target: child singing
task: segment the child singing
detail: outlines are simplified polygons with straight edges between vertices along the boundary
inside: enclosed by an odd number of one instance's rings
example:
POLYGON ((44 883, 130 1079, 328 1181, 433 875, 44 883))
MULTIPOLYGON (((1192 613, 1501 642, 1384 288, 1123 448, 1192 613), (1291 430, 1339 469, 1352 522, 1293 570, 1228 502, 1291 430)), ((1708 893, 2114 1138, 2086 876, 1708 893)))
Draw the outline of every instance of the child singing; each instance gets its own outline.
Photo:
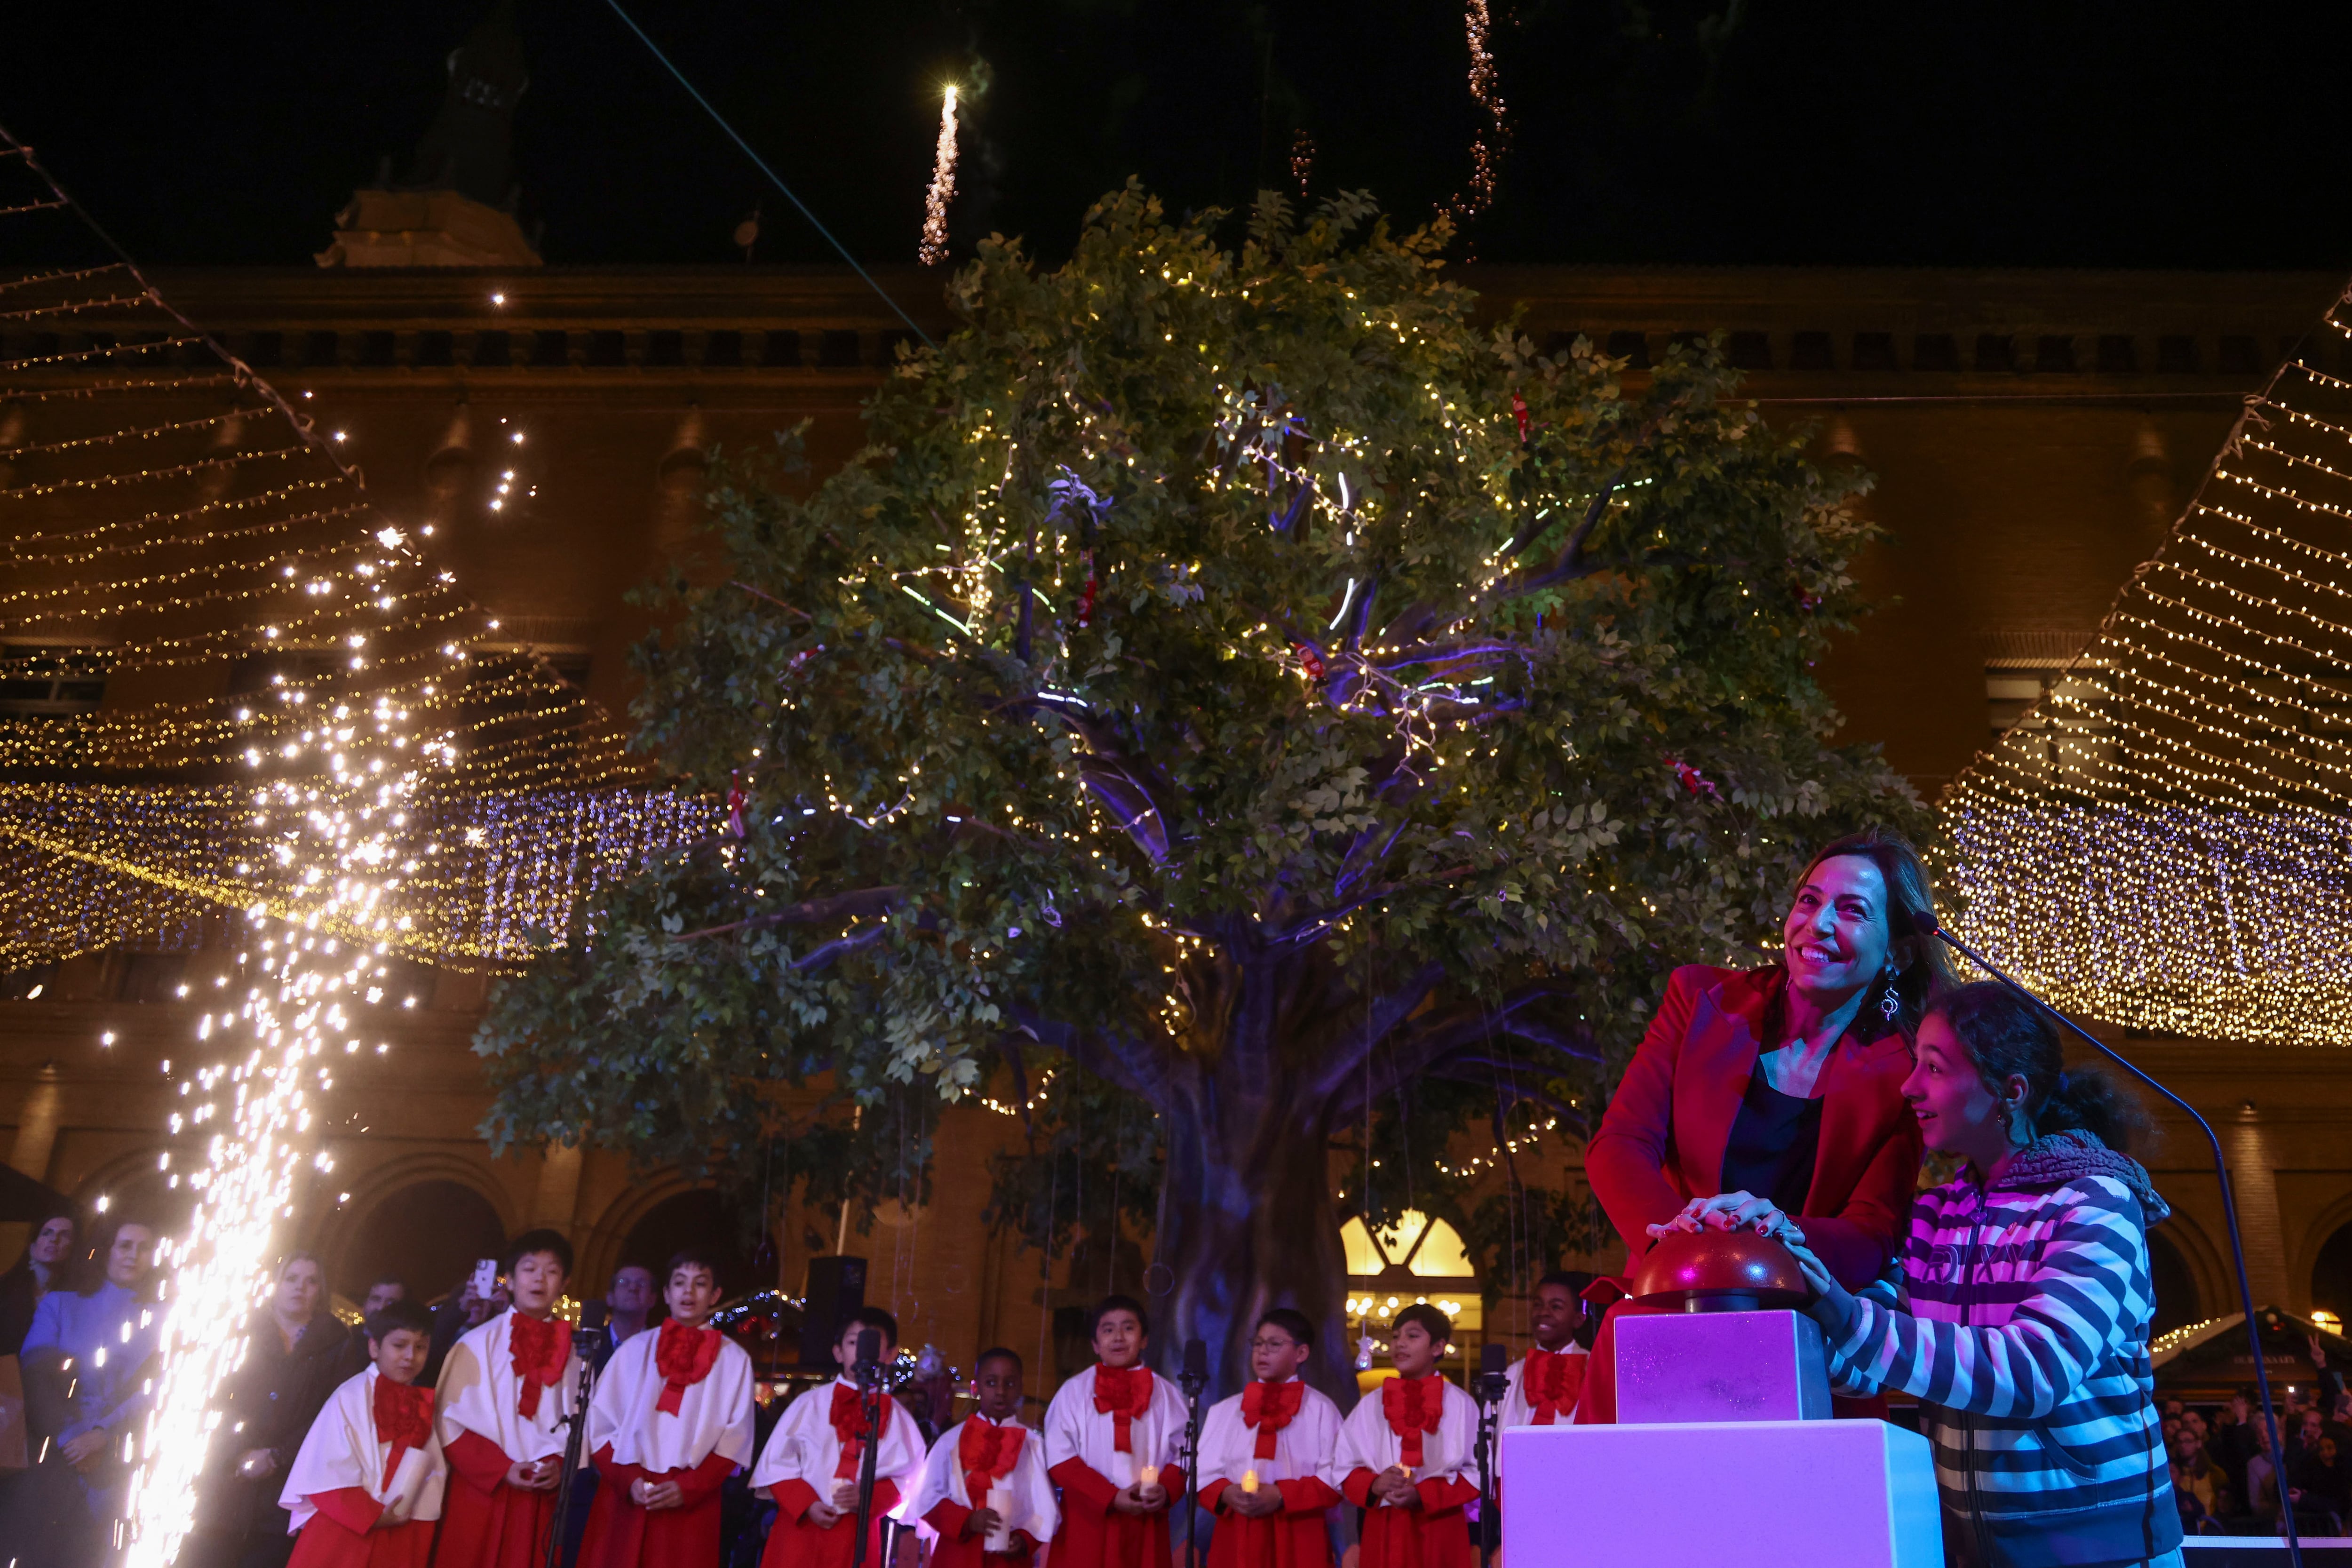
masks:
POLYGON ((1323 1477, 1336 1447, 1341 1419, 1334 1402, 1301 1380, 1314 1349, 1314 1328, 1302 1312, 1277 1308, 1260 1316, 1248 1344, 1253 1381, 1240 1393, 1215 1405, 1205 1417, 1200 1440, 1200 1502, 1217 1516, 1209 1552, 1210 1568, 1327 1568, 1330 1561, 1327 1513, 1342 1500, 1323 1477))
POLYGON ((290 1466, 278 1506, 289 1510, 297 1537, 288 1568, 426 1568, 442 1505, 446 1467, 433 1426, 434 1390, 415 1384, 430 1350, 432 1317, 423 1305, 398 1299, 382 1306, 365 1321, 369 1366, 337 1387, 311 1424, 290 1466))
POLYGON ((985 1560, 993 1556, 999 1568, 1016 1568, 1053 1538, 1060 1518, 1037 1435, 1020 1423, 1024 1367, 1016 1352, 1000 1348, 982 1352, 974 1366, 973 1391, 980 1408, 971 1415, 944 1431, 930 1450, 908 1512, 937 1531, 931 1568, 990 1568, 985 1560))
POLYGON ((1045 1432, 1049 1474, 1063 1490, 1064 1528, 1050 1554, 1055 1568, 1170 1568, 1169 1507, 1184 1485, 1176 1462, 1188 1415, 1180 1390, 1140 1363, 1148 1339, 1148 1321, 1139 1302, 1113 1294, 1095 1309, 1092 1339, 1098 1363, 1061 1385, 1046 1412, 1045 1432))
POLYGON ((1450 1341, 1451 1322, 1438 1308, 1419 1302, 1398 1311, 1391 1334, 1391 1359, 1398 1375, 1359 1401, 1342 1426, 1330 1472, 1349 1500, 1364 1509, 1360 1568, 1469 1568, 1475 1559, 1465 1509, 1481 1491, 1475 1450, 1478 1414, 1475 1401, 1436 1372, 1436 1363, 1450 1341))

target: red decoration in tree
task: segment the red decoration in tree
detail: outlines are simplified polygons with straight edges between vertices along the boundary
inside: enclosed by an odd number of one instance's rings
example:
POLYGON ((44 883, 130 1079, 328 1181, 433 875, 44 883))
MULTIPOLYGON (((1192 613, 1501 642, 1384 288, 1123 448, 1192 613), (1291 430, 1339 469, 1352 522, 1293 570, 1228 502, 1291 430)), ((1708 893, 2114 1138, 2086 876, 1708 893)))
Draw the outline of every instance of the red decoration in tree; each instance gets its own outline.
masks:
POLYGON ((1531 423, 1529 407, 1522 394, 1514 390, 1511 399, 1512 408, 1516 420, 1518 437, 1523 447, 1530 440, 1531 423))
POLYGON ((726 803, 728 815, 728 833, 740 840, 747 836, 743 814, 747 797, 740 785, 740 773, 730 772, 730 783, 726 803))
POLYGON ((1097 600, 1097 582, 1094 571, 1091 551, 1086 556, 1087 574, 1078 612, 1076 624, 1080 630, 1089 627, 1097 600))
POLYGON ((1718 789, 1713 782, 1706 779, 1698 770, 1681 761, 1668 755, 1664 760, 1671 765, 1678 781, 1688 794, 1711 799, 1719 798, 1718 789))
POLYGON ((1294 640, 1290 645, 1300 659, 1302 666, 1309 679, 1319 683, 1326 678, 1327 668, 1324 661, 1315 648, 1307 644, 1294 640))

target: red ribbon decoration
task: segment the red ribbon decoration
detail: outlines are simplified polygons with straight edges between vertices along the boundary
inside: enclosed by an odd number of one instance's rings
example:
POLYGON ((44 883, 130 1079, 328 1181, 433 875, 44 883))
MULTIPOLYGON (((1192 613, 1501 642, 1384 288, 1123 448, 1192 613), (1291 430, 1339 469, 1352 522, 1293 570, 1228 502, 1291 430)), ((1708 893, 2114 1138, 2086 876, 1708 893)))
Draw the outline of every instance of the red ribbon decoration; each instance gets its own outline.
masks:
POLYGON ((712 1370, 719 1354, 721 1336, 717 1330, 685 1326, 674 1320, 664 1320, 658 1327, 654 1363, 666 1385, 656 1404, 657 1412, 678 1415, 684 1390, 703 1381, 712 1370))
MULTIPOLYGON (((835 1472, 836 1479, 856 1479, 863 1447, 863 1419, 859 1390, 836 1381, 834 1384, 828 1416, 841 1451, 835 1472)), ((891 1420, 892 1402, 887 1394, 878 1396, 881 1430, 887 1430, 891 1420)))
POLYGON ((1528 1352, 1522 1375, 1522 1393, 1538 1426, 1549 1426, 1570 1417, 1577 1405, 1584 1370, 1580 1363, 1589 1358, 1535 1348, 1528 1352))
POLYGON ((1097 582, 1094 573, 1091 552, 1088 552, 1086 560, 1087 574, 1084 586, 1076 621, 1079 630, 1089 627, 1097 602, 1097 582))
POLYGON ((1318 652, 1310 646, 1302 642, 1293 641, 1291 647, 1300 658, 1303 668, 1311 680, 1321 682, 1327 675, 1327 666, 1318 652))
POLYGON ((1148 1413, 1154 1391, 1151 1373, 1140 1367, 1114 1367, 1097 1364, 1093 1396, 1096 1412, 1114 1416, 1114 1449, 1132 1454, 1131 1421, 1148 1413))
POLYGON ((1514 390, 1511 398, 1511 404, 1517 425, 1518 438, 1523 447, 1528 442, 1530 436, 1530 412, 1523 395, 1514 390))
POLYGON ((407 1449, 422 1447, 428 1442, 435 1395, 434 1389, 398 1383, 379 1373, 373 1396, 373 1415, 378 1441, 391 1445, 384 1462, 381 1483, 387 1488, 396 1474, 407 1449))
POLYGON ((977 1510, 986 1506, 991 1485, 1009 1474, 1017 1461, 1026 1432, 1017 1426, 1000 1426, 977 1414, 964 1422, 958 1444, 958 1461, 963 1472, 969 1507, 977 1510))
POLYGON ((1437 1431, 1444 1406, 1444 1380, 1433 1374, 1416 1378, 1397 1377, 1381 1384, 1382 1410, 1391 1430, 1402 1441, 1401 1463, 1409 1468, 1418 1468, 1423 1465, 1423 1435, 1437 1431))
POLYGON ((518 1310, 509 1310, 510 1364, 519 1383, 518 1413, 526 1420, 536 1417, 541 1391, 558 1384, 571 1357, 572 1329, 569 1322, 560 1319, 538 1320, 518 1310))
POLYGON ((738 773, 730 771, 730 784, 726 799, 728 821, 727 833, 740 840, 747 836, 743 815, 746 796, 740 785, 738 773))
POLYGON ((1304 1385, 1296 1379, 1278 1384, 1253 1381, 1244 1391, 1242 1411, 1244 1424, 1257 1429, 1254 1457, 1264 1460, 1276 1457, 1276 1434, 1287 1426, 1296 1416, 1301 1405, 1304 1385))

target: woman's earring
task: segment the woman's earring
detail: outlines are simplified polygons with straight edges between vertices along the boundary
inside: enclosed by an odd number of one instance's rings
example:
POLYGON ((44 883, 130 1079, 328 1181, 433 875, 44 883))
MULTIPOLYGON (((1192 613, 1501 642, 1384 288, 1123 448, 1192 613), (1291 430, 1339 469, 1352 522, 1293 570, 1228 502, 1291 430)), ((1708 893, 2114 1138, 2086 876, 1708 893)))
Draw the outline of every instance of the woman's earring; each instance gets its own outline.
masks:
POLYGON ((1878 1005, 1884 1019, 1890 1025, 1894 1022, 1900 1011, 1903 1004, 1896 982, 1899 972, 1889 970, 1886 973, 1885 986, 1878 1005))

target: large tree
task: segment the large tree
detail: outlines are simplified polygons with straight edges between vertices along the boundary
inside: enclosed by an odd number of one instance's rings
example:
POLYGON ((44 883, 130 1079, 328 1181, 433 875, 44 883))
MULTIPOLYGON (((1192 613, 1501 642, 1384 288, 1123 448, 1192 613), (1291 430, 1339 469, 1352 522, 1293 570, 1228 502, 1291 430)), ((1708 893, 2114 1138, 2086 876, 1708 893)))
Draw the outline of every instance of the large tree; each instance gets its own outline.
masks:
MULTIPOLYGON (((1340 1375, 1341 1203, 1357 1205, 1401 1105, 1438 1108, 1412 1129, 1424 1162, 1475 1107, 1580 1131, 1677 963, 1727 960, 1766 934, 1805 846, 1865 820, 1916 821, 1917 804, 1872 752, 1837 749, 1811 665, 1857 605, 1845 558, 1868 531, 1844 505, 1855 481, 1818 469, 1742 402, 1715 345, 1679 345, 1645 374, 1578 345, 1547 359, 1444 276, 1441 232, 1397 237, 1360 197, 1328 202, 1300 222, 1268 196, 1230 246, 1218 213, 1176 222, 1132 188, 1100 203, 1067 265, 1044 272, 999 239, 952 284, 961 331, 901 363, 869 405, 870 445, 799 500, 792 452, 737 456, 709 499, 720 569, 668 587, 670 626, 644 647, 639 742, 730 807, 728 825, 591 910, 499 999, 479 1039, 499 1089, 493 1134, 520 1142, 583 1138, 756 1181, 764 1169, 887 1195, 889 1173, 850 1153, 920 1134, 920 1104, 1062 1069, 1150 1113, 1118 1134, 1172 1287, 1172 1335, 1223 1346, 1230 1380, 1251 1314, 1293 1303, 1328 1326, 1327 1380, 1340 1375), (819 1074, 867 1110, 854 1132, 783 1117, 771 1089, 819 1074)), ((1000 1210, 1050 1240, 1067 1218, 1011 1160, 1000 1210)))

